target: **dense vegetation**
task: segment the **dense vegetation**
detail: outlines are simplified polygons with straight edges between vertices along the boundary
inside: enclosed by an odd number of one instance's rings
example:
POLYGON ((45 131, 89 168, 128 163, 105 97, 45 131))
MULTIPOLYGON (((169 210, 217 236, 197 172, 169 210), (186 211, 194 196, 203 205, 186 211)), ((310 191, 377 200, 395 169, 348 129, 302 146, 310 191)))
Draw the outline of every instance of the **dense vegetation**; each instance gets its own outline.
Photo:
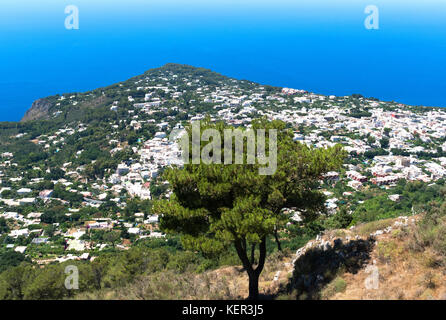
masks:
POLYGON ((231 265, 235 263, 236 257, 234 252, 230 252, 217 258, 209 259, 195 253, 182 250, 180 243, 173 237, 170 241, 160 240, 152 240, 140 241, 137 245, 126 251, 110 251, 99 256, 91 262, 71 261, 47 265, 43 268, 39 268, 32 264, 19 253, 9 252, 1 254, 1 270, 7 270, 0 274, 0 300, 5 299, 58 299, 69 298, 85 292, 92 292, 109 289, 119 288, 140 278, 156 275, 171 271, 177 274, 194 274, 223 265, 231 265), (79 290, 67 290, 64 285, 68 273, 64 273, 67 265, 74 265, 78 267, 79 273, 79 290))

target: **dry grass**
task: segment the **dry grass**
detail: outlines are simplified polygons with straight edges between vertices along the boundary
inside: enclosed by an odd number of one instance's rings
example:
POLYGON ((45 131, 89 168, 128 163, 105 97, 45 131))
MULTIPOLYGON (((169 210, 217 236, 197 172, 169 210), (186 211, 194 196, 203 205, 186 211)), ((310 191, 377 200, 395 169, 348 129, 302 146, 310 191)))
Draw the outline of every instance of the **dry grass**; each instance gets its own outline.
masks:
POLYGON ((375 232, 378 230, 382 230, 390 226, 394 223, 395 219, 386 219, 384 220, 380 220, 367 223, 359 225, 353 230, 353 234, 356 235, 363 237, 369 236, 370 234, 375 232))
POLYGON ((433 251, 418 253, 407 249, 407 239, 400 239, 390 234, 379 237, 378 244, 372 253, 372 259, 375 260, 379 273, 379 285, 377 289, 367 289, 365 285, 365 280, 371 275, 364 269, 356 274, 345 274, 343 277, 347 284, 345 292, 337 293, 330 298, 335 299, 377 299, 382 300, 423 299, 444 299, 446 290, 446 277, 444 273, 440 271, 436 262, 438 258, 433 251))

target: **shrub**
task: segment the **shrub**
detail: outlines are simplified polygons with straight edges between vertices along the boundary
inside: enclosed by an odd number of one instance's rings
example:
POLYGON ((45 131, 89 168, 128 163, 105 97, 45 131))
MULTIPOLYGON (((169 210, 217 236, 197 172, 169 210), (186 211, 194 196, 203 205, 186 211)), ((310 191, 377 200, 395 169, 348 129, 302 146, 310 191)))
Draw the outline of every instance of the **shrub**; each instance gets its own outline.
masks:
POLYGON ((414 251, 426 251, 427 248, 431 248, 434 252, 442 258, 444 264, 446 260, 446 202, 440 206, 436 205, 432 206, 431 210, 426 213, 421 221, 415 227, 408 245, 408 248, 414 251))
POLYGON ((378 257, 381 261, 385 262, 389 262, 400 255, 401 253, 401 249, 395 242, 391 241, 387 241, 385 242, 379 242, 377 246, 377 249, 378 257))
POLYGON ((338 276, 331 282, 330 282, 322 292, 321 296, 323 299, 327 299, 338 293, 344 292, 346 289, 347 285, 346 281, 342 278, 338 276))

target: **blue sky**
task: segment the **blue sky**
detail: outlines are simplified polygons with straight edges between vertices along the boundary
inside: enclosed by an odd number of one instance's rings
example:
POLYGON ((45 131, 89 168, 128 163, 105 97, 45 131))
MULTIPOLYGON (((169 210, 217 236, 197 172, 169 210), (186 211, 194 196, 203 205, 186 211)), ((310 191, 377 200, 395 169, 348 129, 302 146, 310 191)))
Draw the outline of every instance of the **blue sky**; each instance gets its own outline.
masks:
POLYGON ((60 1, 2 0, 0 4, 0 97, 1 122, 19 120, 35 99, 53 94, 88 90, 118 82, 169 62, 184 63, 209 68, 226 75, 268 84, 295 87, 320 93, 342 95, 355 93, 412 104, 446 106, 445 58, 446 54, 446 1, 436 0, 415 1, 385 0, 376 1, 290 0, 261 1, 247 0, 193 0, 189 1, 169 0, 158 1, 146 0, 80 0, 60 1), (72 4, 79 8, 80 30, 68 30, 64 28, 65 6, 72 4), (364 26, 366 5, 377 5, 380 15, 380 30, 367 30, 364 26))

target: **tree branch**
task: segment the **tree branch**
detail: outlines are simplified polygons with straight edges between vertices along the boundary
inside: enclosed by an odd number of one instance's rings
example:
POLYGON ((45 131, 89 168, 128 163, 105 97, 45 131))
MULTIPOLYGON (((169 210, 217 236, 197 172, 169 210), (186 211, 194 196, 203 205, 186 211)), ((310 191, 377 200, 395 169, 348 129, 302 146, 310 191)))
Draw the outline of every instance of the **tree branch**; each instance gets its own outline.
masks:
POLYGON ((243 249, 242 240, 238 239, 239 240, 235 240, 234 244, 238 255, 240 259, 242 262, 243 266, 247 271, 249 273, 253 273, 254 271, 250 262, 248 258, 246 250, 243 249))
POLYGON ((259 246, 259 251, 260 253, 259 258, 259 262, 256 269, 254 271, 258 277, 262 271, 264 267, 266 256, 266 236, 264 236, 259 246))

